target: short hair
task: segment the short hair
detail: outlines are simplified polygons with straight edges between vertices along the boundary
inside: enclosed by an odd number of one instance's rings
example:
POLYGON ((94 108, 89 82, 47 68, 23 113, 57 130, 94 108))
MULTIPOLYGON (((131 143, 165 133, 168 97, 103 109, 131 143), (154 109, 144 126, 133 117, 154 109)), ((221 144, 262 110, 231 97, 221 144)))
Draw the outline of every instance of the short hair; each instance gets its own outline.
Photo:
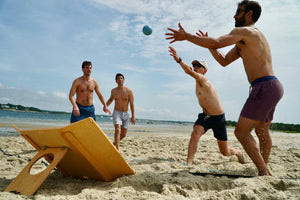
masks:
POLYGON ((245 8, 245 12, 247 12, 251 10, 253 11, 252 18, 255 23, 259 18, 261 14, 262 10, 261 7, 258 2, 254 1, 244 0, 239 3, 238 2, 238 6, 243 6, 244 4, 245 8))
POLYGON ((84 68, 86 66, 92 66, 92 62, 90 61, 84 61, 82 64, 82 68, 84 68))
POLYGON ((118 73, 117 73, 115 77, 115 80, 117 80, 118 76, 122 76, 125 81, 125 79, 123 75, 124 74, 118 73))

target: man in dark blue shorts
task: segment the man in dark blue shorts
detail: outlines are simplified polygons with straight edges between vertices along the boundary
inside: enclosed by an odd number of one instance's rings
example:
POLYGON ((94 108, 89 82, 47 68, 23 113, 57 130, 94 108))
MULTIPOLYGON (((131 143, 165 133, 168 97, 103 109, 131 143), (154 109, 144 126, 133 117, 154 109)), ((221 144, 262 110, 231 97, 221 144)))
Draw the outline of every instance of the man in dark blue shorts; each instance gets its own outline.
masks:
POLYGON ((107 106, 104 98, 100 91, 97 81, 91 77, 92 67, 92 63, 89 61, 84 61, 82 64, 82 68, 83 76, 80 77, 74 80, 69 93, 69 99, 73 107, 72 113, 70 121, 72 123, 84 119, 88 117, 93 117, 95 121, 96 120, 95 115, 95 109, 93 105, 93 92, 95 91, 100 101, 103 105, 103 110, 106 114, 108 112, 111 116, 111 111, 109 110, 107 106), (74 97, 74 96, 76 93, 76 101, 74 97))
POLYGON ((89 117, 92 117, 96 122, 95 111, 94 105, 88 106, 83 106, 79 104, 76 102, 77 105, 79 110, 80 114, 79 116, 75 116, 73 110, 72 112, 70 122, 73 123, 89 117))
POLYGON ((214 132, 214 136, 217 140, 220 152, 225 156, 229 156, 233 155, 237 156, 239 162, 244 163, 244 158, 242 153, 239 149, 235 149, 228 146, 227 139, 226 123, 225 118, 224 110, 222 106, 216 91, 208 79, 204 76, 207 71, 207 64, 203 61, 199 61, 195 60, 192 62, 193 68, 181 60, 178 56, 176 51, 173 47, 169 47, 170 54, 174 59, 182 68, 186 73, 195 79, 196 83, 196 95, 198 99, 199 105, 203 108, 203 113, 200 113, 197 120, 194 125, 190 140, 188 149, 188 153, 187 164, 192 165, 195 154, 197 150, 198 142, 201 136, 206 133, 207 130, 211 128, 214 132))

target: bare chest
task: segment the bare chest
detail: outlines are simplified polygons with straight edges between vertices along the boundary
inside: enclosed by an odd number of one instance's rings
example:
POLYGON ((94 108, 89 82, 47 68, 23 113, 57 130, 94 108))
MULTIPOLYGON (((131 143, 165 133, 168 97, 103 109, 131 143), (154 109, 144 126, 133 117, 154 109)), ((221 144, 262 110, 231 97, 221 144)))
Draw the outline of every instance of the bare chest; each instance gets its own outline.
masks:
POLYGON ((93 92, 94 88, 95 90, 95 85, 93 81, 85 81, 81 83, 78 87, 78 91, 83 93, 84 92, 93 92))
POLYGON ((128 101, 129 99, 129 93, 127 91, 119 90, 121 91, 116 91, 114 95, 116 101, 128 101))

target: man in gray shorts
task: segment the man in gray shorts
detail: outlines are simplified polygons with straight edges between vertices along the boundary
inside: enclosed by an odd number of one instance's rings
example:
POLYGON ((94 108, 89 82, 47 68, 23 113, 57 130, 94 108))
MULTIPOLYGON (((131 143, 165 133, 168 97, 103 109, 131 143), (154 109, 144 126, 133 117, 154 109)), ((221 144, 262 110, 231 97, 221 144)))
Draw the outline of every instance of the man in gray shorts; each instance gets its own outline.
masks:
POLYGON ((116 125, 121 125, 121 128, 126 129, 128 128, 129 119, 129 115, 128 112, 123 112, 116 110, 114 110, 113 113, 113 124, 116 125))
POLYGON ((123 75, 119 73, 117 73, 115 78, 116 82, 118 85, 117 87, 111 90, 111 95, 106 104, 108 107, 115 99, 115 103, 113 115, 113 123, 115 127, 114 142, 115 147, 119 150, 119 144, 122 139, 126 136, 128 127, 129 119, 128 109, 128 105, 130 105, 131 113, 131 124, 135 124, 134 100, 134 98, 132 90, 127 87, 124 86, 124 83, 125 79, 123 75))

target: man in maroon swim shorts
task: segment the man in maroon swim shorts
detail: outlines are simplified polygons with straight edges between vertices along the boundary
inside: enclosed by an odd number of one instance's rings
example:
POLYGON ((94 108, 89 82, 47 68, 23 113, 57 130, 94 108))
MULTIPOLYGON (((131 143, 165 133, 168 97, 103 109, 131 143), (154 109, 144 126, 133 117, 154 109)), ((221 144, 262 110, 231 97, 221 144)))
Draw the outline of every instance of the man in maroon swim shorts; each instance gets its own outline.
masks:
POLYGON ((258 170, 258 175, 272 175, 267 166, 268 160, 272 145, 271 137, 269 131, 269 127, 272 121, 274 111, 275 107, 282 95, 283 91, 281 84, 274 75, 272 63, 271 49, 266 38, 260 30, 255 25, 261 15, 262 9, 257 1, 242 0, 238 3, 236 12, 234 13, 235 27, 230 33, 221 36, 217 38, 209 37, 208 34, 200 30, 195 35, 187 32, 178 22, 178 30, 167 28, 171 32, 166 33, 166 39, 172 43, 185 40, 202 47, 207 48, 218 63, 223 67, 229 66, 233 62, 240 58, 242 59, 244 67, 249 83, 252 83, 253 89, 239 117, 235 130, 235 135, 240 142, 258 170), (225 54, 217 49, 233 45, 233 47, 225 54), (251 132, 254 128, 259 140, 259 146, 251 132))
POLYGON ((252 89, 246 102, 241 112, 241 116, 254 120, 265 122, 273 121, 273 115, 277 104, 283 95, 283 89, 282 85, 279 81, 275 76, 267 76, 255 80, 251 84, 252 89))

